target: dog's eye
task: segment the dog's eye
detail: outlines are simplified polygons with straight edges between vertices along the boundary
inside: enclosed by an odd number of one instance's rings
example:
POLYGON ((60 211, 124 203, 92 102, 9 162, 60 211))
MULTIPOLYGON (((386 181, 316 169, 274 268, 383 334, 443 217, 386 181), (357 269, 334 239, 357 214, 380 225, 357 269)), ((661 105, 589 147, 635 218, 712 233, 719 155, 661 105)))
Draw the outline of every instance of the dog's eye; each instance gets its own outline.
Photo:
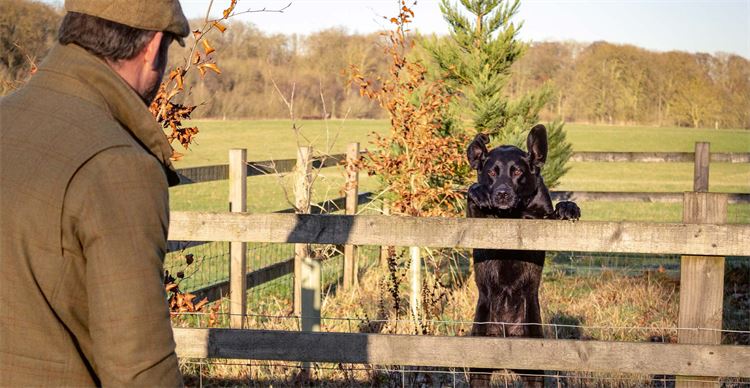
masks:
POLYGON ((522 175, 522 171, 520 169, 516 169, 513 172, 513 174, 514 176, 518 176, 522 175))
POLYGON ((489 176, 494 177, 496 174, 497 173, 493 170, 490 170, 488 173, 489 176))

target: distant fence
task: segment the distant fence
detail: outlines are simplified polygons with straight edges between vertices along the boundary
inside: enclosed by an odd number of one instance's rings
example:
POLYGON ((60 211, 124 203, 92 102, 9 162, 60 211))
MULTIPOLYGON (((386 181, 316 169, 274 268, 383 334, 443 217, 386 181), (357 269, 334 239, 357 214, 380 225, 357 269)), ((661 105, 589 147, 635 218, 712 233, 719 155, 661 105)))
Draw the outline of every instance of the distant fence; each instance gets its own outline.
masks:
MULTIPOLYGON (((213 165, 176 169, 181 180, 180 184, 187 184, 198 183, 229 179, 229 164, 224 164, 220 165, 213 165)), ((293 171, 296 164, 296 159, 281 159, 279 160, 253 161, 247 162, 246 169, 246 177, 272 174, 288 173, 293 171)), ((346 158, 346 154, 336 154, 324 156, 316 157, 311 160, 312 168, 317 169, 338 166, 346 158)))
MULTIPOLYGON (((644 162, 648 163, 655 162, 683 162, 687 163, 695 161, 695 152, 593 152, 574 152, 569 160, 579 162, 644 162)), ((750 163, 750 153, 714 153, 710 154, 710 162, 733 163, 750 163)))
MULTIPOLYGON (((474 368, 507 368, 624 373, 670 374, 685 376, 720 376, 750 378, 750 346, 721 345, 724 266, 724 256, 750 256, 750 225, 725 225, 728 199, 726 194, 708 193, 708 145, 696 145, 695 192, 683 194, 683 224, 535 220, 393 217, 356 215, 356 175, 348 169, 346 215, 214 213, 176 212, 171 215, 170 240, 193 241, 229 241, 231 245, 255 242, 295 243, 294 259, 247 273, 243 249, 232 249, 232 275, 228 286, 232 328, 243 329, 246 310, 245 290, 250 286, 290 272, 294 274, 294 315, 300 317, 303 332, 174 328, 178 356, 190 358, 218 358, 474 368), (516 338, 482 338, 330 333, 319 333, 321 300, 321 262, 310 254, 309 244, 361 245, 632 253, 682 254, 678 334, 678 344, 657 344, 516 338)), ((297 160, 295 194, 297 211, 310 212, 309 195, 311 151, 301 149, 297 160)), ((350 272, 356 266, 356 254, 346 256, 344 266, 345 286, 356 285, 356 275, 350 272)), ((230 202, 239 203, 246 194, 239 190, 230 190, 230 202)), ((233 185, 245 180, 235 166, 233 185)), ((357 154, 351 146, 347 158, 349 166, 357 154)), ((236 167, 246 165, 242 158, 234 157, 236 167)))
MULTIPOLYGON (((678 203, 682 201, 682 193, 658 192, 615 192, 593 191, 551 191, 552 200, 635 202, 678 203)), ((678 152, 674 153, 662 152, 574 152, 569 160, 577 162, 641 162, 650 163, 673 162, 695 162, 695 152, 678 152)), ((177 170, 183 184, 207 182, 228 179, 229 168, 227 164, 186 168, 177 170)), ((279 160, 255 161, 247 163, 247 177, 262 175, 293 172, 297 159, 281 159, 279 160)), ((709 161, 723 163, 750 163, 750 153, 710 153, 709 161)), ((326 156, 315 157, 312 161, 312 169, 340 166, 346 158, 346 154, 335 154, 326 156)), ((750 203, 750 193, 729 193, 728 198, 729 204, 750 203)), ((330 205, 343 201, 344 197, 326 202, 330 205)), ((286 209, 292 213, 295 209, 286 209)))

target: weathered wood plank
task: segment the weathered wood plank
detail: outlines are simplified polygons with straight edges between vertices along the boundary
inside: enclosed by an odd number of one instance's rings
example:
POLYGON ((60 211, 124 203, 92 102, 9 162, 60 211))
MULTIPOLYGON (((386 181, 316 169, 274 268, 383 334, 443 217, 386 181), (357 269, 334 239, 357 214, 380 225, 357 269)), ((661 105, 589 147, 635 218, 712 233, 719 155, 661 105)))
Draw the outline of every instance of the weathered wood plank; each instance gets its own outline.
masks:
MULTIPOLYGON (((584 202, 589 201, 612 201, 635 202, 666 202, 671 203, 682 202, 683 193, 624 193, 602 192, 587 192, 576 191, 572 192, 550 192, 554 201, 568 200, 572 200, 584 202)), ((324 214, 339 211, 345 207, 345 197, 341 197, 320 202, 311 206, 311 214, 324 214)), ((202 241, 168 241, 168 252, 174 252, 198 246, 207 243, 202 241)), ((727 193, 728 204, 750 203, 750 194, 734 193, 727 193)), ((358 194, 358 204, 361 205, 372 202, 373 194, 368 192, 358 194)), ((274 213, 294 213, 296 209, 291 208, 277 211, 274 213)), ((386 257, 387 247, 382 248, 381 262, 385 262, 384 257, 386 257)), ((387 215, 386 210, 385 206, 382 214, 387 215)))
MULTIPOLYGON (((681 162, 685 163, 694 162, 696 155, 692 152, 574 152, 571 156, 571 161, 580 162, 681 162)), ((710 153, 710 161, 714 162, 729 163, 746 163, 750 162, 750 153, 710 153)))
MULTIPOLYGON (((358 202, 358 178, 359 176, 356 162, 359 156, 359 143, 350 143, 347 148, 345 196, 346 200, 346 205, 345 214, 350 215, 356 215, 358 202)), ((355 286, 358 282, 358 251, 356 245, 347 244, 344 248, 344 277, 343 284, 344 288, 355 286)))
MULTIPOLYGON (((213 165, 184 168, 176 170, 181 180, 181 184, 199 183, 220 180, 227 180, 229 175, 229 164, 213 165)), ((281 159, 279 160, 251 161, 246 163, 246 173, 247 177, 280 173, 288 173, 293 171, 296 164, 296 159, 281 159)), ((345 158, 347 154, 330 155, 317 157, 312 160, 312 167, 316 169, 338 166, 345 158)))
MULTIPOLYGON (((571 161, 584 162, 693 162, 695 153, 689 152, 665 153, 661 152, 574 152, 571 157, 571 161)), ((196 183, 228 179, 228 164, 214 165, 193 167, 177 169, 182 184, 196 183)), ((293 171, 296 161, 295 159, 282 159, 278 160, 253 161, 248 162, 247 176, 253 176, 280 173, 287 173, 293 171)), ((750 153, 714 153, 710 154, 710 162, 733 163, 750 163, 750 153)), ((345 154, 336 154, 328 156, 315 158, 312 164, 314 168, 334 167, 346 158, 345 154)))
MULTIPOLYGON (((653 192, 609 192, 587 191, 554 191, 550 193, 554 201, 570 200, 584 202, 607 201, 620 202, 681 203, 683 199, 683 193, 653 192)), ((750 194, 744 193, 727 193, 728 203, 732 204, 745 203, 750 203, 750 194)))
MULTIPOLYGON (((247 243, 239 241, 230 241, 230 310, 231 316, 230 323, 232 328, 243 328, 247 307, 246 283, 247 263, 246 257, 247 253, 247 243)), ((229 153, 229 174, 230 182, 229 193, 230 211, 236 213, 243 213, 247 211, 247 182, 246 175, 247 153, 246 149, 231 149, 229 153)))
MULTIPOLYGON (((723 313, 724 275, 725 257, 707 256, 681 256, 680 298, 678 326, 682 328, 705 328, 717 330, 683 330, 678 333, 678 342, 682 344, 721 344, 722 317, 723 313)), ((683 213, 683 223, 700 223, 723 224, 727 222, 727 195, 705 192, 685 192, 684 196, 683 213)), ((677 388, 704 388, 718 386, 718 379, 714 378, 696 382, 692 375, 684 378, 680 377, 677 383, 677 388)), ((696 174, 708 172, 696 168, 696 174)), ((704 183, 707 190, 707 175, 704 183)))
POLYGON ((694 192, 707 192, 709 188, 709 178, 710 156, 710 143, 704 142, 696 142, 695 145, 694 178, 694 192))
POLYGON ((178 358, 219 358, 394 365, 425 366, 463 368, 504 368, 676 375, 750 377, 750 346, 697 345, 513 338, 414 336, 399 335, 268 331, 220 329, 196 329, 174 328, 178 358))
POLYGON ((485 248, 565 251, 640 253, 727 256, 750 256, 750 225, 729 225, 578 221, 442 218, 329 215, 275 214, 243 214, 188 212, 172 212, 169 240, 271 242, 442 247, 485 248))
MULTIPOLYGON (((311 184, 311 167, 312 147, 299 147, 296 160, 294 193, 295 197, 295 209, 296 213, 308 214, 310 210, 311 184)), ((310 250, 308 244, 297 243, 295 246, 293 288, 293 313, 298 316, 302 314, 303 306, 303 279, 306 277, 303 274, 303 261, 310 256, 310 250)))

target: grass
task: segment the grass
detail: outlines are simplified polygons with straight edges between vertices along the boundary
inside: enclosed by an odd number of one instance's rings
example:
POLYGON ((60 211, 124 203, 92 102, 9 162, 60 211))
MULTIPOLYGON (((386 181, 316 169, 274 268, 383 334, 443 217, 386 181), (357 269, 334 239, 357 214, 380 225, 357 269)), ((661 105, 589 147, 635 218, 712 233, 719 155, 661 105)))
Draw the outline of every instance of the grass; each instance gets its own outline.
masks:
MULTIPOLYGON (((199 142, 176 166, 181 167, 226 163, 229 148, 248 148, 248 160, 286 159, 295 157, 297 142, 312 144, 317 153, 342 153, 349 142, 359 141, 365 148, 368 144, 368 136, 373 131, 384 133, 388 124, 385 120, 317 121, 303 121, 300 127, 300 138, 296 137, 289 120, 236 120, 232 121, 199 121, 191 123, 201 127, 199 142)), ((565 128, 575 151, 693 151, 695 141, 710 141, 713 152, 750 152, 750 131, 670 128, 598 126, 569 124, 565 128)), ((689 163, 614 163, 572 162, 570 171, 561 181, 558 190, 679 192, 692 190, 693 165, 689 163)), ((584 220, 615 220, 680 222, 682 208, 677 204, 581 202, 584 220)), ((223 211, 227 209, 228 186, 225 181, 219 181, 180 186, 171 189, 171 209, 177 211, 223 211)), ((293 194, 291 175, 281 176, 248 177, 248 211, 258 213, 290 208, 293 194)), ((710 175, 710 189, 715 192, 750 193, 750 164, 712 163, 710 175)), ((328 168, 319 172, 313 192, 315 202, 340 196, 344 180, 341 168, 328 168)), ((750 205, 730 205, 729 220, 734 223, 750 223, 750 205)), ((360 191, 376 190, 378 183, 375 178, 360 174, 360 191)))
MULTIPOLYGON (((566 124, 567 136, 575 151, 589 151, 692 152, 696 141, 710 141, 712 152, 750 152, 750 131, 745 130, 673 128, 663 128, 636 126, 631 127, 566 124)), ((201 128, 196 143, 175 166, 179 168, 228 163, 228 150, 234 148, 247 148, 249 160, 287 159, 296 158, 297 138, 289 120, 208 120, 189 122, 201 128)), ((344 153, 347 143, 358 142, 365 148, 370 145, 369 133, 373 132, 386 133, 389 123, 385 120, 315 120, 300 122, 300 143, 311 144, 315 150, 333 153, 344 153)))
POLYGON ((319 120, 303 121, 299 124, 299 138, 295 133, 289 120, 236 120, 220 121, 212 120, 210 121, 193 121, 188 124, 198 126, 200 130, 196 143, 190 150, 186 151, 183 159, 175 164, 178 168, 228 163, 228 150, 235 148, 246 148, 248 160, 295 159, 298 145, 311 145, 317 154, 324 153, 332 154, 345 153, 347 143, 360 142, 363 147, 368 144, 368 136, 372 131, 385 132, 388 123, 383 120, 333 120, 323 121, 319 120))
POLYGON ((693 152, 695 142, 710 142, 711 152, 750 152, 750 131, 746 130, 715 129, 701 129, 670 127, 663 128, 644 126, 611 126, 576 124, 566 124, 566 128, 568 139, 573 146, 574 151, 643 152, 693 152))
MULTIPOLYGON (((541 293, 546 337, 628 341, 646 341, 654 338, 674 342, 679 299, 678 260, 672 256, 603 255, 561 252, 549 253, 541 293)), ((404 262, 397 264, 395 276, 383 266, 372 265, 372 259, 363 263, 359 289, 340 290, 341 258, 332 258, 324 263, 324 298, 322 306, 323 331, 414 333, 415 327, 408 315, 393 313, 394 299, 389 279, 402 279, 396 287, 402 306, 408 304, 404 277, 408 268, 404 262)), ((713 152, 750 152, 750 131, 636 127, 609 127, 568 124, 568 137, 575 151, 635 151, 692 152, 696 141, 710 141, 713 152)), ((229 148, 248 148, 248 160, 294 158, 297 141, 288 120, 208 121, 195 123, 201 128, 200 142, 176 167, 226 163, 229 148)), ((571 163, 571 171, 561 180, 560 190, 677 192, 692 190, 692 163, 578 163, 571 163)), ((477 292, 465 257, 452 262, 426 258, 429 301, 422 312, 434 321, 427 327, 432 334, 468 335, 477 292)), ((182 367, 189 385, 205 384, 223 386, 246 385, 293 385, 299 376, 298 364, 220 360, 199 364, 184 359, 182 367)), ((436 384, 450 385, 453 378, 460 384, 466 380, 463 373, 401 371, 397 367, 336 365, 321 364, 311 370, 312 385, 332 386, 417 384, 426 376, 436 384)), ((291 277, 286 276, 248 291, 249 309, 248 328, 298 331, 298 319, 291 316, 291 277)), ((312 143, 318 153, 342 153, 349 142, 358 141, 366 147, 369 131, 386 131, 386 121, 318 122, 302 122, 300 143, 312 143)), ((616 221, 681 222, 682 206, 676 203, 583 202, 581 206, 584 220, 616 221)), ((750 271, 746 259, 727 259, 724 328, 746 330, 750 323, 750 271)), ((172 210, 226 211, 228 190, 226 181, 180 186, 170 189, 172 210)), ((291 207, 291 176, 248 177, 248 210, 257 214, 291 207)), ((197 255, 184 289, 206 285, 228 276, 225 243, 214 243, 191 249, 197 255)), ((750 165, 712 163, 710 177, 711 192, 750 193, 750 165)), ((318 175, 313 193, 315 202, 342 195, 343 174, 340 168, 327 168, 318 175)), ((248 261, 254 269, 289 258, 290 247, 277 244, 261 244, 249 247, 248 261)), ((729 205, 729 223, 750 223, 750 205, 729 205)), ((598 386, 610 386, 605 380, 584 380, 592 375, 578 372, 565 378, 569 385, 581 385, 593 381, 598 386)), ((207 316, 175 318, 175 325, 206 326, 207 316)), ((649 376, 624 376, 626 382, 612 386, 647 385, 649 376)), ((372 191, 378 186, 375 178, 360 175, 360 191, 372 191)), ((750 344, 750 337, 725 335, 724 343, 750 344)), ((179 270, 183 258, 177 253, 168 256, 166 265, 179 270)), ((215 304, 221 313, 228 311, 226 300, 215 304)), ((226 326, 226 319, 220 319, 219 326, 226 326)))
MULTIPOLYGON (((653 341, 676 342, 680 285, 668 271, 648 270, 633 274, 605 268, 597 274, 572 276, 552 264, 545 268, 540 296, 546 338, 644 342, 653 341)), ((408 294, 405 276, 408 270, 404 262, 399 262, 394 273, 381 265, 369 265, 361 269, 361 287, 344 291, 330 283, 335 277, 329 277, 322 307, 322 332, 370 332, 396 334, 414 334, 417 329, 408 312, 408 294), (397 297, 391 294, 392 279, 397 279, 397 297), (400 312, 396 312, 393 298, 398 298, 402 306, 400 312)), ((434 265, 427 275, 423 311, 430 311, 422 325, 433 335, 467 336, 471 329, 471 319, 478 291, 468 271, 466 259, 459 256, 454 266, 463 270, 456 273, 443 273, 440 286, 435 281, 436 268, 448 265, 427 259, 427 267, 434 265), (427 297, 431 292, 445 297, 427 297)), ((422 373, 406 371, 403 375, 399 367, 315 364, 310 383, 315 386, 350 386, 355 385, 390 386, 396 382, 412 386, 426 376, 440 386, 451 385, 454 378, 460 386, 466 382, 466 372, 424 368, 422 373)), ((297 364, 289 363, 213 360, 202 369, 188 360, 183 360, 183 370, 189 382, 195 383, 202 372, 204 385, 291 385, 298 378, 299 368, 297 364)), ((298 330, 298 319, 288 314, 292 308, 287 297, 261 290, 249 295, 253 302, 247 327, 270 330, 298 330)), ((725 329, 746 330, 748 319, 747 300, 737 291, 738 287, 749 287, 729 272, 725 300, 725 329)), ((596 380, 602 377, 611 379, 613 375, 593 375, 585 373, 567 373, 561 381, 581 387, 587 382, 598 386, 639 386, 649 384, 651 376, 618 375, 620 385, 608 385, 607 380, 596 380)), ((750 337, 726 335, 723 343, 750 344, 750 337)), ((667 266, 674 262, 674 258, 653 259, 667 266)), ((206 326, 204 322, 181 322, 177 325, 206 326)), ((496 379, 513 378, 499 374, 496 379)), ((225 301, 220 309, 227 312, 225 301)), ((339 266, 340 262, 332 261, 333 267, 339 266)))

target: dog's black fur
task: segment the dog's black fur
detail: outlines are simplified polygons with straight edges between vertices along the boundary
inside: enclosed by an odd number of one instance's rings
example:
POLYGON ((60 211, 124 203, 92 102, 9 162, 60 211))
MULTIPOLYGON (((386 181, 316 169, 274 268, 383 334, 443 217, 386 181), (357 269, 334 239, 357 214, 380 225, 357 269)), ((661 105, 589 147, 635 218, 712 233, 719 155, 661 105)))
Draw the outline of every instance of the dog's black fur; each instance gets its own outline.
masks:
MULTIPOLYGON (((479 134, 468 147, 467 156, 472 168, 478 170, 478 181, 469 188, 467 195, 467 217, 476 218, 553 219, 566 219, 575 220, 580 217, 580 210, 574 202, 560 202, 553 208, 549 192, 540 174, 547 157, 547 141, 546 128, 540 124, 531 129, 527 139, 528 153, 514 146, 501 146, 488 151, 486 145, 490 142, 486 134, 479 134)), ((484 249, 474 249, 473 254, 475 278, 479 293, 472 332, 476 336, 503 336, 542 337, 541 319, 538 295, 545 255, 545 251, 527 251, 484 249), (485 324, 481 322, 502 322, 506 324, 485 324)), ((471 386, 481 386, 489 384, 489 373, 471 375, 471 386)), ((525 385, 541 386, 542 378, 524 377, 525 385)), ((544 371, 518 371, 527 374, 541 375, 544 371)))

